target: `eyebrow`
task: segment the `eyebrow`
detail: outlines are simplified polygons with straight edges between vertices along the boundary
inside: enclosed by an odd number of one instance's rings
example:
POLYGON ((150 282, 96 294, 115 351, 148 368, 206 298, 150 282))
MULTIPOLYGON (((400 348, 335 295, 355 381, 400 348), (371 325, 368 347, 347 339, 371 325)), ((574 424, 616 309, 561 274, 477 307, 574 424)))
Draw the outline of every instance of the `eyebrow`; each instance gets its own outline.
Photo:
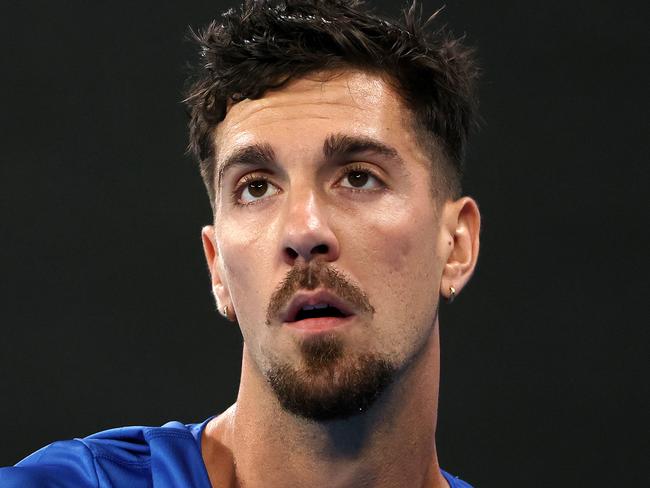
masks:
POLYGON ((218 177, 217 188, 220 189, 223 176, 227 170, 236 167, 256 166, 260 165, 269 166, 277 166, 275 152, 270 144, 266 143, 262 144, 254 144, 243 147, 235 151, 226 158, 224 162, 220 167, 218 171, 218 177))
POLYGON ((332 160, 341 159, 354 154, 371 152, 377 154, 396 160, 402 167, 405 164, 396 149, 374 138, 366 136, 354 136, 343 134, 332 134, 325 140, 323 148, 323 154, 327 160, 332 160))
MULTIPOLYGON (((365 136, 355 136, 344 134, 330 134, 324 142, 322 151, 326 161, 332 161, 341 160, 359 153, 374 153, 389 158, 397 163, 402 169, 406 168, 403 160, 395 148, 371 137, 365 136)), ((275 153, 271 145, 267 143, 257 143, 240 148, 225 158, 224 162, 219 166, 217 188, 221 188, 222 179, 227 170, 237 167, 245 167, 258 166, 277 167, 278 165, 275 153)))

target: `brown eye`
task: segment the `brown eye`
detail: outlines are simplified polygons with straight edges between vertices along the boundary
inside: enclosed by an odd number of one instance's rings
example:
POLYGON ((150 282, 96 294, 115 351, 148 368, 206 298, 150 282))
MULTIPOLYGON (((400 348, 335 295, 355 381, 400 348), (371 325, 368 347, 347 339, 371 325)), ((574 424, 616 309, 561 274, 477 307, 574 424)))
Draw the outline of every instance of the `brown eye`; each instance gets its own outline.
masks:
POLYGON ((265 194, 269 184, 265 181, 261 180, 260 181, 249 183, 248 187, 250 194, 254 197, 261 197, 265 194))
POLYGON ((245 181, 244 185, 239 187, 241 193, 236 202, 243 205, 255 203, 261 200, 268 194, 269 186, 276 187, 265 178, 258 176, 252 176, 245 181))
POLYGON ((356 190, 358 189, 369 190, 374 190, 384 187, 383 182, 370 171, 361 169, 352 169, 347 171, 342 180, 343 183, 347 182, 350 185, 341 185, 345 188, 356 190))
POLYGON ((347 178, 351 185, 355 187, 363 187, 367 182, 370 175, 366 172, 360 171, 352 171, 348 174, 347 178))

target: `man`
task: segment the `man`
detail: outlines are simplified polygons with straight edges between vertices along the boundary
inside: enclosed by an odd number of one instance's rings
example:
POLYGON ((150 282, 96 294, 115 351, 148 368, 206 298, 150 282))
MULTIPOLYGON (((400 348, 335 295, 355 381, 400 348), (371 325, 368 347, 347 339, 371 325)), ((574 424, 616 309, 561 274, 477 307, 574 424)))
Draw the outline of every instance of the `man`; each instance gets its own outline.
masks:
POLYGON ((435 441, 439 376, 439 300, 452 301, 467 283, 475 267, 479 248, 480 211, 472 198, 461 196, 460 167, 474 112, 473 84, 477 73, 468 50, 442 32, 426 36, 411 7, 402 26, 369 13, 360 2, 299 0, 270 2, 246 1, 240 12, 230 11, 197 36, 202 56, 186 100, 190 111, 190 147, 198 157, 214 213, 214 221, 201 232, 217 308, 239 326, 244 339, 241 381, 237 401, 227 411, 198 424, 167 423, 162 427, 126 427, 49 445, 12 467, 0 471, 0 486, 258 487, 465 487, 469 485, 439 469, 435 441))

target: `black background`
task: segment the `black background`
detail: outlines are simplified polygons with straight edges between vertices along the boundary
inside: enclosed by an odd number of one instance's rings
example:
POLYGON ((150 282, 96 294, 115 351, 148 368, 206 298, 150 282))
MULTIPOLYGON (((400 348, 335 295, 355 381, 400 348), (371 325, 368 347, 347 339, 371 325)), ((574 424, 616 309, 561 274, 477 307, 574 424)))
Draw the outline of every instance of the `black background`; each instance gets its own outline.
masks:
MULTIPOLYGON (((635 4, 598 1, 497 2, 449 0, 442 19, 477 48, 484 71, 481 87, 483 128, 471 142, 465 190, 478 200, 483 218, 481 255, 474 279, 455 303, 441 310, 442 372, 438 443, 441 466, 480 487, 622 486, 627 482, 648 483, 638 467, 647 458, 640 448, 647 443, 647 331, 647 199, 640 194, 647 189, 647 23, 635 4)), ((188 25, 201 26, 235 3, 198 0, 191 2, 2 2, 0 28, 2 58, 0 180, 1 337, 0 342, 0 465, 10 464, 53 440, 87 435, 109 427, 138 424, 159 425, 172 419, 195 423, 228 407, 236 398, 242 342, 237 328, 216 314, 200 242, 200 229, 212 216, 195 163, 185 155, 186 118, 180 103, 185 61, 193 57, 193 46, 183 41, 188 25)), ((397 3, 383 2, 382 11, 397 12, 397 3)), ((424 12, 434 12, 441 4, 428 1, 424 12)))

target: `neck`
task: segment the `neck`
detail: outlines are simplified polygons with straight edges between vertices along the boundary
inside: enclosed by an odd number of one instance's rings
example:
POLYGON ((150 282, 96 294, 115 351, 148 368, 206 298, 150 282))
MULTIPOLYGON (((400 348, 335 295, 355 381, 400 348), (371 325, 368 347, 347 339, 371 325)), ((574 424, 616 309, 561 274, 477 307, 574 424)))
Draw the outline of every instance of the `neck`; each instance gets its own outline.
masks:
POLYGON ((440 473, 435 444, 439 367, 439 350, 438 327, 437 323, 422 352, 414 362, 366 413, 347 419, 321 423, 298 418, 283 410, 244 347, 241 382, 237 402, 207 426, 201 449, 214 487, 270 488, 281 487, 326 486, 334 488, 369 487, 378 488, 404 486, 423 488, 440 488, 448 486, 440 473))

